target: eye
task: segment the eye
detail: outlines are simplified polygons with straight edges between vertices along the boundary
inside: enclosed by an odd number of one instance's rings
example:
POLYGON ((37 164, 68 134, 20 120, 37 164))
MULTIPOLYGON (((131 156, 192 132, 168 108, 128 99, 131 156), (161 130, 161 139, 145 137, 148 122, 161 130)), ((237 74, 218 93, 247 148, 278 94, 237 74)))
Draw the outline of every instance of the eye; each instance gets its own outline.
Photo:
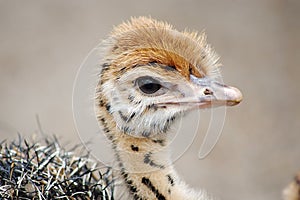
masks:
POLYGON ((158 91, 162 87, 160 83, 156 80, 149 76, 145 76, 141 77, 140 76, 137 80, 136 78, 136 83, 139 88, 143 93, 148 94, 153 94, 158 91))

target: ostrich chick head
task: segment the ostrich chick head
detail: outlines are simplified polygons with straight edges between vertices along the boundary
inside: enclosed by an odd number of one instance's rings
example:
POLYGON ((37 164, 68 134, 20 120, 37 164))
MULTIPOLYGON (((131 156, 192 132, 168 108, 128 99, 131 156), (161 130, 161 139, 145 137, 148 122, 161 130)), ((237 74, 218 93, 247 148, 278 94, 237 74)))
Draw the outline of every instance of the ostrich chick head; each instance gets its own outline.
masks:
POLYGON ((101 75, 97 95, 99 103, 112 117, 117 126, 122 132, 135 137, 150 137, 161 134, 166 132, 177 117, 191 110, 198 109, 207 108, 215 106, 230 106, 237 105, 242 99, 242 94, 238 89, 224 85, 218 81, 220 77, 219 70, 219 59, 210 46, 206 42, 206 37, 204 33, 201 34, 177 31, 171 26, 165 23, 156 21, 150 18, 141 17, 139 18, 133 18, 130 22, 122 24, 115 28, 111 35, 111 37, 104 42, 105 51, 101 62, 102 68, 101 75))

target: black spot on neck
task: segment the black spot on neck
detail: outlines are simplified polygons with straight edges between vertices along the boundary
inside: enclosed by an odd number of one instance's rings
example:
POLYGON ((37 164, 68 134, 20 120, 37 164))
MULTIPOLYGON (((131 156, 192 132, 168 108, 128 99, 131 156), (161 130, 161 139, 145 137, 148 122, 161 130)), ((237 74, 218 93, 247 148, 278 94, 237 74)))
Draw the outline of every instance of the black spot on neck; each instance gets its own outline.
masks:
POLYGON ((145 177, 143 177, 141 182, 149 188, 155 195, 158 200, 166 200, 166 198, 161 194, 157 188, 155 188, 155 187, 150 180, 151 179, 149 179, 145 177))
POLYGON ((102 99, 100 99, 99 102, 99 106, 103 107, 104 105, 104 103, 102 99))
POLYGON ((111 113, 111 109, 110 111, 111 107, 111 106, 108 102, 105 106, 107 111, 110 113, 111 113))
POLYGON ((149 153, 145 154, 144 157, 144 163, 156 168, 163 169, 166 167, 163 165, 158 164, 154 162, 151 158, 152 154, 150 151, 149 153))
POLYGON ((166 145, 164 143, 165 141, 161 139, 155 139, 157 140, 153 139, 152 142, 160 144, 162 146, 166 145))
POLYGON ((138 152, 139 151, 139 147, 134 145, 131 145, 131 149, 134 151, 138 152))
POLYGON ((170 174, 167 175, 168 181, 171 185, 172 186, 174 186, 175 185, 174 180, 171 176, 170 174))

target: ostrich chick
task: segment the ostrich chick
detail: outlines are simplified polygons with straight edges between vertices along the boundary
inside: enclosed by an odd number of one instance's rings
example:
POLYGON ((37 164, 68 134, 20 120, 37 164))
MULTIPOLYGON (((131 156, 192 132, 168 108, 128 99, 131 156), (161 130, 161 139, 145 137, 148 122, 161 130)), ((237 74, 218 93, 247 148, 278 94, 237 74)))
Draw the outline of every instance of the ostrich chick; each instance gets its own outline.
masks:
POLYGON ((121 186, 122 190, 116 190, 117 199, 162 200, 209 199, 204 192, 195 192, 187 187, 184 182, 180 180, 172 165, 168 149, 169 142, 168 138, 170 127, 181 116, 188 111, 216 106, 228 105, 230 106, 238 104, 242 99, 242 95, 238 89, 224 85, 216 81, 219 76, 218 66, 220 66, 217 56, 206 42, 206 36, 202 34, 176 31, 171 25, 148 18, 141 17, 131 19, 131 21, 120 25, 115 28, 108 39, 103 44, 104 53, 101 62, 102 70, 100 74, 96 97, 99 121, 107 138, 111 142, 118 168, 118 174, 122 182, 121 186))

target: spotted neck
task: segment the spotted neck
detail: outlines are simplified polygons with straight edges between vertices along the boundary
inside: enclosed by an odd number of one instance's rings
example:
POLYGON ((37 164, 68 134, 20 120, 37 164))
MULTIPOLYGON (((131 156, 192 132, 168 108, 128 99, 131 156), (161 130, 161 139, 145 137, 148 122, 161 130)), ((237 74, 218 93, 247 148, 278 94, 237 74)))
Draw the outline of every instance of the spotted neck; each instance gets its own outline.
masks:
POLYGON ((148 137, 139 138, 131 136, 125 133, 117 127, 112 116, 109 111, 109 106, 101 100, 99 120, 103 126, 103 130, 106 136, 110 141, 115 154, 116 163, 117 163, 116 172, 121 180, 121 187, 124 193, 117 188, 116 195, 121 195, 115 199, 159 200, 177 200, 188 199, 207 200, 206 195, 202 193, 195 193, 187 188, 185 184, 180 180, 171 162, 166 134, 159 135, 152 137, 148 137))

